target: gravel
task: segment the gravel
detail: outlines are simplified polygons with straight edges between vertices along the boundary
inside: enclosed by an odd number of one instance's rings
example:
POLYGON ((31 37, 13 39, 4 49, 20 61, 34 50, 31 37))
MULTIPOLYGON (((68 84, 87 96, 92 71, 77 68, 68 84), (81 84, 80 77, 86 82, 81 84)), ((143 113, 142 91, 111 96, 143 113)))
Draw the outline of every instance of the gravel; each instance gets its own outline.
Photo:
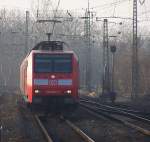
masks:
POLYGON ((2 94, 0 97, 0 118, 1 118, 0 122, 2 126, 3 127, 2 132, 1 142, 35 142, 40 141, 38 142, 43 142, 45 141, 35 121, 33 117, 28 110, 21 108, 17 103, 20 98, 20 96, 15 93, 11 93, 9 92, 2 94))

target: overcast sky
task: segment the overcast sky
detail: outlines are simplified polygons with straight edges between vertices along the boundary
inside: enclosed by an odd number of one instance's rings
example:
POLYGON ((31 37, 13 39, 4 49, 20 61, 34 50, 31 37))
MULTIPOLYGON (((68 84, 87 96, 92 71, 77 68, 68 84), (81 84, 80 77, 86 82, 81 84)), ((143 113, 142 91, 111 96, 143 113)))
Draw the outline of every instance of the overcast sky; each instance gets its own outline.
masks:
MULTIPOLYGON (((133 0, 89 0, 90 2, 90 7, 93 8, 92 11, 96 12, 96 16, 117 16, 128 17, 132 17, 132 6, 133 0), (118 4, 111 4, 113 3, 117 2, 116 3, 118 4), (118 2, 121 1, 120 3, 118 2), (125 2, 122 2, 123 1, 125 2)), ((4 8, 4 7, 8 9, 18 8, 24 10, 31 10, 31 7, 35 6, 33 7, 37 6, 38 1, 40 2, 40 7, 42 7, 41 3, 46 0, 4 0, 0 0, 0 8, 4 8)), ((88 2, 88 0, 60 0, 60 2, 59 9, 63 9, 72 11, 80 13, 84 13, 84 9, 87 8, 88 2)), ((150 0, 145 0, 145 3, 141 6, 139 3, 139 1, 144 1, 142 0, 137 0, 138 2, 138 18, 140 18, 140 20, 150 20, 150 0), (147 12, 148 10, 148 14, 147 12), (146 11, 146 15, 145 13, 146 11)), ((49 5, 50 9, 55 9, 57 5, 58 1, 58 0, 47 0, 48 1, 49 1, 49 5)), ((149 25, 149 22, 148 23, 149 25)))

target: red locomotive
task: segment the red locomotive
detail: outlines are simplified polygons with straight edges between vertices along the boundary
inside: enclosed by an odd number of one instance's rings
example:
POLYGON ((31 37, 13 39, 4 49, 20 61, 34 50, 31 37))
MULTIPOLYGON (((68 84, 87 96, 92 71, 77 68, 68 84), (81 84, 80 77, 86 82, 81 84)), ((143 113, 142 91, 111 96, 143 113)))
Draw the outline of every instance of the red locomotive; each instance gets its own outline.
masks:
POLYGON ((31 106, 35 104, 46 106, 50 107, 48 108, 53 108, 53 106, 57 107, 58 106, 60 107, 65 106, 76 107, 78 103, 78 92, 79 70, 78 59, 74 52, 73 51, 65 50, 64 47, 64 43, 59 41, 43 41, 36 45, 26 57, 23 61, 20 68, 20 88, 23 95, 24 100, 31 106))

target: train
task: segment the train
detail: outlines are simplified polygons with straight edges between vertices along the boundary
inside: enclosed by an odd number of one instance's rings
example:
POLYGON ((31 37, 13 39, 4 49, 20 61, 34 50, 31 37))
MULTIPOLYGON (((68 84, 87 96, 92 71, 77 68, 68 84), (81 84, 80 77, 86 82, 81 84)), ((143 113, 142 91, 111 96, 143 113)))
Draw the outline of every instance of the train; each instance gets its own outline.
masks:
POLYGON ((65 48, 65 43, 61 41, 42 41, 34 46, 32 49, 23 60, 20 66, 20 88, 23 100, 25 101, 27 105, 31 107, 36 106, 40 106, 45 108, 54 109, 70 108, 71 110, 77 108, 79 100, 78 92, 79 84, 79 63, 77 55, 71 50, 67 48, 65 48))

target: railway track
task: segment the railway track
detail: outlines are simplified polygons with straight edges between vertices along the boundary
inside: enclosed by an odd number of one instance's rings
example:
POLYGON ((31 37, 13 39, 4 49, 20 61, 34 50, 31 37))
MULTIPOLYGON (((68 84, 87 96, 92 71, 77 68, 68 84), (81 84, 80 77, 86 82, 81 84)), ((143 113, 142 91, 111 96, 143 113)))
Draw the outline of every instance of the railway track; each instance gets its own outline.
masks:
POLYGON ((139 111, 131 109, 123 108, 116 107, 112 106, 99 103, 94 101, 90 101, 86 99, 80 99, 80 102, 91 104, 99 107, 104 110, 108 112, 111 112, 120 114, 125 115, 138 119, 143 119, 143 121, 145 121, 150 122, 150 120, 147 119, 150 114, 148 113, 146 113, 139 111), (143 118, 144 116, 144 120, 143 118))
MULTIPOLYGON (((77 138, 73 137, 70 140, 69 138, 70 133, 69 135, 68 133, 68 140, 65 140, 65 138, 63 138, 57 135, 57 133, 56 131, 55 133, 51 131, 51 130, 55 130, 53 131, 57 130, 55 128, 51 128, 51 129, 50 131, 49 129, 50 125, 46 123, 52 118, 47 118, 46 122, 45 120, 44 122, 41 118, 36 115, 34 116, 43 134, 47 141, 47 142, 64 141, 69 142, 71 141, 69 140, 73 141, 73 138, 75 142, 76 140, 80 142, 95 142, 94 140, 87 135, 79 128, 70 121, 64 118, 65 117, 60 117, 59 120, 64 123, 64 121, 66 126, 66 123, 68 127, 70 127, 75 134, 73 134, 75 136, 79 138, 77 138)), ((59 129, 63 132, 57 132, 59 133, 64 133, 63 128, 63 127, 59 129)), ((57 122, 58 124, 61 122, 57 122)), ((71 135, 72 136, 72 133, 71 135)))
POLYGON ((37 115, 34 116, 36 121, 40 128, 43 134, 47 141, 48 142, 53 142, 52 138, 50 137, 47 131, 43 125, 41 121, 37 115))
POLYGON ((104 104, 97 102, 99 101, 90 100, 90 98, 80 97, 80 101, 82 102, 86 102, 87 101, 92 103, 93 104, 97 104, 102 107, 106 108, 110 109, 108 108, 113 109, 119 111, 123 111, 129 113, 135 114, 143 116, 150 115, 150 113, 146 112, 144 112, 137 110, 131 109, 129 106, 125 105, 120 106, 122 105, 112 104, 114 105, 111 104, 107 105, 109 104, 104 104))
MULTIPOLYGON (((149 131, 150 120, 146 118, 140 116, 136 114, 134 114, 138 112, 132 111, 134 110, 129 110, 129 111, 126 109, 120 109, 97 103, 93 101, 89 101, 84 99, 81 99, 80 104, 82 107, 88 110, 89 110, 99 116, 100 115, 102 115, 112 120, 114 120, 127 126, 135 129, 145 135, 150 136, 150 129, 149 131)), ((139 114, 139 111, 138 113, 139 114)))

